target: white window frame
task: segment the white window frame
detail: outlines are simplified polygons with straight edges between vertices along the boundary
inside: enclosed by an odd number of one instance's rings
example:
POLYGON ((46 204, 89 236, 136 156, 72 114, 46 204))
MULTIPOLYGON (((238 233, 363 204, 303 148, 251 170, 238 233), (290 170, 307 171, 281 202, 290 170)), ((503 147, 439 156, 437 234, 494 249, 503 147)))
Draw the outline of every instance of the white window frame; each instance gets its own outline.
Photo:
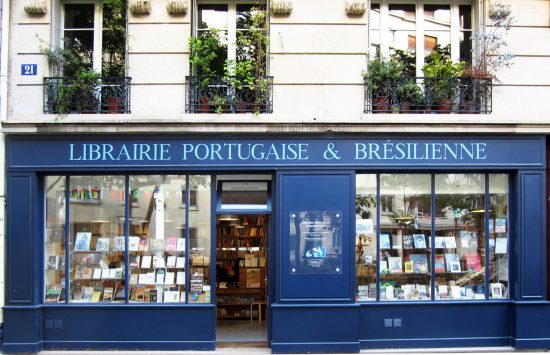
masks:
MULTIPOLYGON (((424 55, 419 55, 419 53, 424 53, 424 16, 423 5, 440 4, 449 5, 451 14, 451 28, 450 32, 451 42, 451 58, 454 62, 459 60, 460 50, 459 5, 468 5, 472 6, 472 34, 479 26, 479 12, 481 0, 475 0, 471 1, 465 0, 450 0, 434 1, 412 0, 381 0, 370 2, 380 4, 380 25, 379 34, 380 52, 384 57, 388 57, 390 53, 390 46, 389 13, 389 3, 400 4, 415 4, 416 30, 416 76, 421 77, 423 76, 422 68, 424 64, 424 55)), ((369 32, 369 48, 371 48, 372 39, 370 29, 369 32)))
MULTIPOLYGON (((203 0, 205 1, 195 0, 193 6, 193 22, 192 33, 195 38, 198 34, 198 21, 199 7, 200 5, 215 4, 227 5, 228 10, 227 15, 228 26, 227 31, 227 60, 236 60, 237 47, 236 43, 237 37, 237 5, 246 4, 257 4, 258 0, 203 0)), ((268 11, 267 6, 267 1, 265 1, 266 11, 268 11)), ((269 16, 265 19, 269 22, 269 16)))
POLYGON ((92 69, 101 74, 102 64, 102 38, 103 10, 100 1, 87 1, 69 0, 61 2, 61 17, 60 40, 62 44, 65 36, 65 5, 69 4, 94 5, 94 16, 93 39, 92 62, 92 69))

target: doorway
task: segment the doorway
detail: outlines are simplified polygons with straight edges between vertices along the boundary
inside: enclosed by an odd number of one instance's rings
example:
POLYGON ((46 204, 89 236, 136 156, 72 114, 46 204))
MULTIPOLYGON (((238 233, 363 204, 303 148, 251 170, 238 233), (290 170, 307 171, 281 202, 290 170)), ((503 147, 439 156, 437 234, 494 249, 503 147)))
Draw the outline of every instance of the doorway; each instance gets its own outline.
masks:
POLYGON ((268 214, 236 213, 238 214, 218 214, 216 218, 216 312, 217 316, 216 339, 217 343, 255 343, 266 346, 268 337, 268 324, 267 320, 268 306, 267 288, 268 272, 268 214))

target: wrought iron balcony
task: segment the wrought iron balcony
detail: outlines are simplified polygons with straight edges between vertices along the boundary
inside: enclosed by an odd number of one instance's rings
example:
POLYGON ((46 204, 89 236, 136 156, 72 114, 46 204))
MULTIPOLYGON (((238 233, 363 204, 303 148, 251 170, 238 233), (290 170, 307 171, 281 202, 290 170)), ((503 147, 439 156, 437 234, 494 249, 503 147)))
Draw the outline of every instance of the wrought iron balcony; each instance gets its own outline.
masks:
POLYGON ((191 113, 243 113, 247 112, 258 113, 273 113, 273 108, 272 95, 273 77, 268 76, 251 78, 249 81, 239 77, 212 77, 186 76, 187 87, 186 104, 186 112, 191 113))
POLYGON ((131 77, 101 77, 96 81, 80 81, 73 77, 45 77, 43 88, 43 107, 44 113, 57 114, 80 113, 130 113, 130 89, 131 77))
POLYGON ((438 78, 416 77, 402 77, 397 80, 385 82, 370 88, 365 84, 365 113, 415 113, 419 114, 442 113, 460 113, 483 114, 492 113, 492 78, 438 78))

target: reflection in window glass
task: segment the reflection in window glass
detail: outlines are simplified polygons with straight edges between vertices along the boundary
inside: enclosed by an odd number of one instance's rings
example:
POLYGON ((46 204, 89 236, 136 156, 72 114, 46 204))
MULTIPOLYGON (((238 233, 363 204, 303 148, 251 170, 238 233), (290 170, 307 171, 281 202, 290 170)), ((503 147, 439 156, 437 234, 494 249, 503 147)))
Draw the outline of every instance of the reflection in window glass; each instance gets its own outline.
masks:
POLYGON ((125 246, 120 240, 124 240, 125 230, 125 215, 124 211, 125 201, 125 178, 121 176, 72 176, 70 180, 70 278, 71 285, 70 302, 123 302, 125 298, 125 286, 124 281, 125 264, 124 260, 125 246))
POLYGON ((416 26, 416 10, 414 4, 389 4, 389 29, 390 41, 389 45, 390 49, 398 55, 403 52, 398 59, 407 61, 406 65, 414 67, 416 59, 416 26))
POLYGON ((198 23, 197 36, 205 42, 220 44, 215 48, 216 56, 212 61, 210 69, 212 70, 213 74, 221 76, 224 75, 224 63, 228 54, 228 9, 227 5, 221 4, 201 4, 198 8, 198 23))
POLYGON ((376 174, 358 174, 356 177, 356 201, 355 205, 356 221, 356 247, 355 251, 356 261, 356 271, 357 283, 356 297, 358 301, 376 301, 377 289, 377 240, 376 236, 377 232, 377 212, 376 203, 377 189, 376 174))
POLYGON ((431 296, 431 251, 430 247, 431 229, 431 175, 403 174, 380 174, 380 234, 379 238, 380 252, 380 300, 384 301, 393 300, 429 300, 431 296))
POLYGON ((181 205, 182 193, 185 189, 185 176, 167 175, 153 175, 149 176, 130 176, 131 201, 130 205, 129 258, 129 302, 162 303, 172 303, 185 302, 185 252, 186 248, 185 231, 185 214, 181 205))
POLYGON ((44 302, 48 303, 65 302, 65 289, 66 285, 65 278, 65 226, 65 176, 48 176, 45 182, 46 210, 44 256, 44 282, 45 286, 44 295, 44 302))
POLYGON ((189 211, 189 236, 190 240, 189 273, 189 288, 188 303, 211 303, 210 259, 211 253, 211 180, 210 176, 202 175, 190 175, 189 180, 190 188, 197 191, 198 208, 189 211), (190 235, 193 229, 194 236, 190 235))
POLYGON ((461 61, 464 61, 470 63, 472 62, 472 7, 469 5, 460 5, 459 8, 460 35, 460 53, 459 57, 461 61))
POLYGON ((509 227, 508 204, 508 174, 493 174, 489 176, 489 244, 490 256, 489 260, 490 270, 489 290, 488 291, 490 298, 509 298, 509 274, 508 270, 509 260, 509 227))
POLYGON ((478 299, 485 299, 485 236, 484 232, 485 220, 485 174, 451 174, 443 175, 437 174, 435 178, 435 184, 436 218, 435 222, 436 232, 434 243, 435 255, 435 275, 436 299, 442 300, 447 299, 459 300, 478 299))

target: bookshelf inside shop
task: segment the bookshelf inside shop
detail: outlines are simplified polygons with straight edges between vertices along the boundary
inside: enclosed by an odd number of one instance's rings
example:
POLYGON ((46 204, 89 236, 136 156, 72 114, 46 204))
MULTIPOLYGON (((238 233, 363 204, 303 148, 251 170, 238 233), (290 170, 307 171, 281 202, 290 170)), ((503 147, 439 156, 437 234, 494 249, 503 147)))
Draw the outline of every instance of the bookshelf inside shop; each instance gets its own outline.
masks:
POLYGON ((239 215, 221 215, 217 216, 216 235, 216 257, 217 313, 218 319, 243 318, 257 317, 257 309, 252 310, 252 304, 265 302, 267 273, 267 232, 265 215, 251 215, 241 214, 239 215), (251 316, 250 312, 254 312, 251 316))

